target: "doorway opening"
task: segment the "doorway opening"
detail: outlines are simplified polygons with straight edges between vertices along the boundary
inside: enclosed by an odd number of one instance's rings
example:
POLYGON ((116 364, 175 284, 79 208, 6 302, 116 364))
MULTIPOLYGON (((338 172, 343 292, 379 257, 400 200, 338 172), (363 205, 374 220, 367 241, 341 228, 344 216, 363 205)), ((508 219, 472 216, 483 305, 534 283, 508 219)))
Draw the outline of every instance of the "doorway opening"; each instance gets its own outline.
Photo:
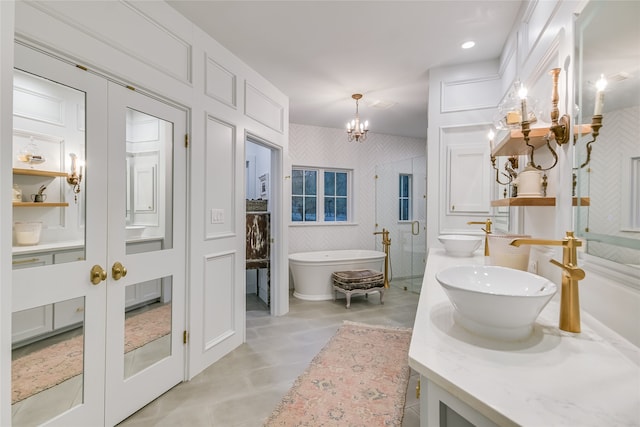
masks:
POLYGON ((276 204, 273 195, 278 194, 271 186, 271 179, 274 175, 273 166, 273 156, 277 154, 275 149, 255 138, 247 137, 245 144, 245 188, 246 210, 246 313, 270 314, 272 295, 271 270, 274 263, 272 252, 272 220, 276 204))

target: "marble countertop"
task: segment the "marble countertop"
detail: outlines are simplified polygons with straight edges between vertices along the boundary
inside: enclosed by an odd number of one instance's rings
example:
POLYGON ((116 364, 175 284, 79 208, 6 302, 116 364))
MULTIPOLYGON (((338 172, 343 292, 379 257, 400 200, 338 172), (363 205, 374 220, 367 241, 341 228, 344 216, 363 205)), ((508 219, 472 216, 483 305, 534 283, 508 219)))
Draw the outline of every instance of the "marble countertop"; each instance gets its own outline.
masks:
POLYGON ((453 307, 435 277, 437 272, 450 266, 468 264, 484 264, 482 250, 467 259, 447 256, 444 249, 430 249, 409 352, 409 365, 423 376, 499 425, 544 426, 640 426, 640 350, 583 311, 581 333, 575 334, 558 329, 559 292, 545 308, 536 321, 533 334, 526 340, 518 342, 501 342, 473 335, 453 322, 453 307))

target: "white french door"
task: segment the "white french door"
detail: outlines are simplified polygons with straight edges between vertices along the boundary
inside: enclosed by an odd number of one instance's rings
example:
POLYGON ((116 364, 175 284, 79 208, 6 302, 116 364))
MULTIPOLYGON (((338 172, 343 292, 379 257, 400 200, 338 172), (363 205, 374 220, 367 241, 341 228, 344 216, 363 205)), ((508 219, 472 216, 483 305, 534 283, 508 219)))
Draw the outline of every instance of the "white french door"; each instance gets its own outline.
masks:
POLYGON ((112 425, 120 421, 184 379, 184 354, 183 333, 185 329, 186 177, 186 149, 183 142, 186 132, 186 112, 118 85, 109 84, 109 119, 108 250, 109 280, 107 284, 106 367, 106 425, 112 425), (156 333, 159 337, 136 349, 137 329, 166 328, 156 333), (124 326, 130 321, 154 312, 161 313, 136 326, 124 326))
POLYGON ((187 111, 128 89, 48 55, 18 44, 15 51, 14 108, 14 181, 25 193, 20 201, 13 201, 14 222, 41 226, 39 241, 34 243, 30 234, 19 243, 14 232, 12 289, 13 303, 12 424, 60 426, 83 425, 114 425, 184 379, 185 349, 182 339, 185 323, 186 181, 186 150, 183 143, 187 120, 187 111), (29 202, 30 193, 41 191, 47 198, 40 204, 29 202), (46 375, 32 368, 52 360, 46 375), (52 372, 55 378, 48 383, 41 381, 52 372), (63 354, 64 363, 54 358, 56 354, 63 354), (69 369, 59 369, 70 359, 69 369))

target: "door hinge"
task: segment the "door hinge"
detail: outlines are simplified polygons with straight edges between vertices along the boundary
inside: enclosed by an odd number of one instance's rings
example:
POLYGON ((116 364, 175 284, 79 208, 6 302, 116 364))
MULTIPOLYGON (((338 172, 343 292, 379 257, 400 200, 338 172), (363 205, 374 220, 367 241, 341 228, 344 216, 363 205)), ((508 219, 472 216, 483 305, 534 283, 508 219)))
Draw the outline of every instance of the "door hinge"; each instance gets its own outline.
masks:
POLYGON ((185 148, 188 148, 189 146, 189 135, 187 134, 185 134, 185 148))
POLYGON ((418 379, 416 389, 416 398, 418 399, 420 398, 421 390, 421 386, 420 379, 418 379))
POLYGON ((185 345, 188 341, 188 333, 185 329, 185 331, 183 331, 183 342, 185 345))

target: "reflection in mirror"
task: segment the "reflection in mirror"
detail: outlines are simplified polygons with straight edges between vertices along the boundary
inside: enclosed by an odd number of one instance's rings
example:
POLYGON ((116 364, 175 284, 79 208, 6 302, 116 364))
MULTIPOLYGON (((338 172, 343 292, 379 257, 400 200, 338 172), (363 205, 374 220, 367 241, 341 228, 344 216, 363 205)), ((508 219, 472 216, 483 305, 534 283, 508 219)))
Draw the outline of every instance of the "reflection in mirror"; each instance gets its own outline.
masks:
MULTIPOLYGON (((126 192, 126 239, 128 243, 147 241, 157 241, 159 245, 146 247, 143 251, 170 249, 172 245, 172 205, 173 123, 152 116, 132 109, 127 109, 126 118, 126 192)), ((142 252, 141 246, 131 253, 132 246, 127 243, 127 254, 142 252)))
POLYGON ((56 263, 63 263, 83 260, 85 256, 84 216, 85 212, 84 181, 87 170, 84 164, 85 142, 85 93, 16 69, 14 73, 13 162, 13 269, 27 268, 56 263))
POLYGON ((125 293, 126 300, 125 305, 124 358, 124 378, 128 378, 159 361, 171 355, 172 319, 171 312, 172 302, 172 277, 165 277, 127 286, 125 293))
POLYGON ((81 297, 16 312, 12 316, 12 426, 31 426, 38 425, 73 407, 83 403, 84 355, 84 298, 81 297))
POLYGON ((590 205, 576 208, 576 229, 579 236, 587 240, 586 250, 588 254, 640 269, 640 145, 637 138, 640 133, 640 28, 637 21, 640 14, 640 1, 590 1, 579 17, 576 24, 576 53, 578 60, 576 83, 576 93, 579 109, 576 120, 580 123, 592 124, 592 116, 598 113, 596 82, 603 76, 607 80, 602 111, 602 126, 594 141, 594 134, 578 135, 575 147, 575 196, 590 198, 590 205))

